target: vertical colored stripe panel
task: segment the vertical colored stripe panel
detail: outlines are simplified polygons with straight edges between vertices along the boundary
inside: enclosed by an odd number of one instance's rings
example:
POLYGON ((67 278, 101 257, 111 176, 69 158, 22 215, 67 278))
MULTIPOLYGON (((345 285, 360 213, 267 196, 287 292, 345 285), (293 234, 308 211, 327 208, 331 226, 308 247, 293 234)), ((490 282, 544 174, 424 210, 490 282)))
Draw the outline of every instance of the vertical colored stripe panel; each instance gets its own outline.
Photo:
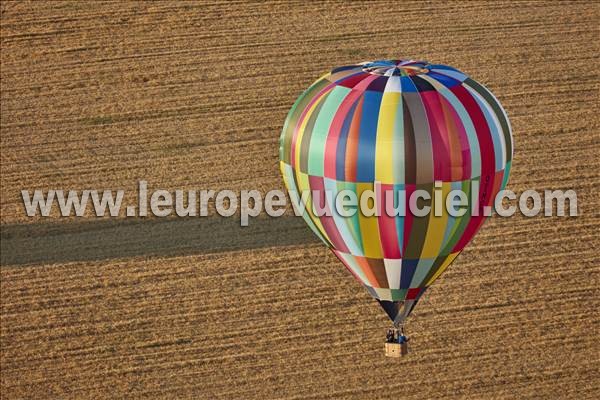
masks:
POLYGON ((295 166, 299 163, 300 147, 302 142, 302 138, 308 119, 317 107, 317 104, 330 93, 334 86, 334 84, 329 84, 319 91, 317 95, 310 100, 308 104, 299 117, 294 129, 294 131, 291 143, 291 161, 290 165, 295 166))
POLYGON ((450 69, 435 67, 437 68, 432 68, 431 71, 433 71, 438 74, 450 77, 457 80, 461 82, 468 78, 467 77, 467 76, 461 72, 454 69, 450 69))
POLYGON ((304 214, 307 214, 315 226, 321 233, 328 242, 332 243, 323 226, 319 218, 314 215, 313 210, 313 206, 311 188, 309 181, 309 175, 296 171, 296 183, 298 187, 299 193, 301 196, 304 191, 308 191, 310 195, 306 197, 306 205, 304 214))
POLYGON ((378 77, 370 75, 360 81, 344 98, 339 105, 331 122, 328 135, 326 139, 326 143, 324 165, 324 170, 325 176, 335 179, 344 179, 343 164, 345 157, 346 142, 348 135, 352 119, 351 118, 356 109, 357 101, 361 98, 363 93, 371 82, 378 77))
POLYGON ((333 249, 334 254, 340 259, 347 268, 355 277, 360 282, 364 285, 370 284, 369 280, 357 262, 355 257, 349 254, 338 251, 333 249))
POLYGON ((330 198, 332 199, 333 204, 330 204, 330 208, 332 212, 332 218, 336 228, 350 253, 356 255, 361 255, 362 251, 357 242, 351 228, 352 218, 341 216, 338 212, 335 202, 339 192, 338 189, 337 181, 327 178, 323 178, 325 191, 331 194, 330 198))
POLYGON ((375 178, 375 157, 376 145, 377 127, 382 97, 382 92, 365 91, 364 95, 364 99, 359 138, 356 178, 358 182, 374 182, 375 178))
POLYGON ((471 175, 464 177, 465 179, 479 177, 481 173, 481 154, 477 134, 472 120, 467 111, 461 102, 453 92, 454 88, 459 86, 453 86, 450 90, 436 81, 426 76, 422 77, 433 85, 439 93, 442 96, 449 102, 454 110, 458 115, 466 134, 468 142, 468 147, 470 152, 471 168, 471 175))
MULTIPOLYGON (((443 253, 450 239, 458 226, 460 221, 464 216, 458 217, 453 216, 448 213, 448 219, 444 233, 443 243, 441 249, 440 254, 444 254, 443 253)), ((454 182, 450 182, 450 191, 462 191, 464 181, 456 181, 454 182)), ((456 211, 465 208, 466 207, 456 207, 456 211)))
POLYGON ((410 288, 417 288, 422 286, 424 281, 434 265, 435 258, 421 258, 418 262, 416 269, 410 284, 410 288))
POLYGON ((404 244, 405 224, 405 220, 407 213, 407 199, 406 192, 404 184, 394 184, 394 208, 403 211, 395 217, 396 229, 396 234, 398 246, 400 253, 400 257, 402 257, 404 253, 404 244))
POLYGON ((309 165, 310 149, 312 141, 312 136, 315 132, 314 128, 317 121, 321 113, 324 104, 331 93, 331 92, 327 94, 318 102, 314 111, 310 116, 307 116, 307 122, 305 126, 300 145, 299 168, 300 171, 309 174, 309 165))
POLYGON ((325 146, 330 126, 337 110, 343 100, 351 90, 337 85, 332 91, 324 102, 316 120, 310 139, 310 147, 307 155, 308 163, 308 174, 315 176, 324 176, 324 160, 325 146))
MULTIPOLYGON (((348 226, 349 230, 354 238, 357 245, 358 249, 357 253, 352 254, 357 255, 365 256, 364 251, 362 235, 360 229, 359 216, 358 203, 357 201, 356 213, 353 215, 348 217, 344 217, 348 226)), ((353 182, 349 182, 337 181, 338 193, 344 190, 347 190, 355 194, 358 202, 357 184, 353 182)))
POLYGON ((426 92, 421 92, 421 96, 426 112, 429 123, 432 144, 434 173, 434 180, 445 181, 450 181, 452 169, 451 157, 452 153, 450 146, 447 128, 446 127, 446 120, 440 102, 438 93, 435 91, 430 91, 426 92))
POLYGON ((454 251, 462 249, 470 240, 474 235, 480 225, 480 220, 484 218, 483 213, 483 204, 484 206, 492 194, 491 192, 495 170, 495 163, 494 148, 487 122, 483 113, 476 101, 464 87, 460 86, 455 86, 451 90, 463 104, 475 126, 481 154, 482 166, 479 195, 479 216, 473 215, 463 235, 455 247, 454 251))
POLYGON ((386 271, 388 284, 390 289, 400 289, 401 273, 402 259, 388 259, 384 259, 384 263, 386 271))
POLYGON ((464 85, 470 87, 482 96, 493 109, 495 114, 499 120, 506 145, 506 158, 508 161, 512 160, 513 149, 512 142, 512 130, 505 111, 501 106, 497 98, 486 88, 472 79, 468 78, 464 81, 464 85))
POLYGON ((377 288, 390 288, 387 280, 387 275, 383 259, 379 258, 366 258, 367 262, 377 281, 377 288))
POLYGON ((366 257, 355 256, 354 258, 361 269, 367 280, 366 284, 372 287, 379 287, 379 284, 375 275, 370 266, 366 257))
POLYGON ((474 191, 473 184, 475 182, 479 182, 479 178, 466 181, 463 181, 462 186, 462 190, 467 196, 468 202, 468 206, 466 212, 463 216, 459 218, 458 222, 455 227, 451 233, 448 241, 441 252, 441 254, 449 254, 449 253, 462 250, 463 249, 454 250, 458 242, 463 235, 471 219, 472 208, 471 199, 471 193, 473 189, 474 191))
POLYGON ((429 125, 422 101, 420 95, 416 91, 411 93, 403 93, 403 97, 408 107, 410 113, 414 131, 416 164, 416 184, 427 183, 433 182, 434 173, 432 145, 429 125))
POLYGON ((379 236, 380 234, 382 252, 384 257, 393 259, 401 257, 400 249, 398 243, 397 237, 396 222, 395 216, 388 215, 386 208, 386 203, 389 199, 393 201, 395 200, 390 196, 393 194, 394 186, 389 184, 378 184, 376 187, 376 193, 380 215, 378 218, 379 236))
MULTIPOLYGON (((296 172, 306 172, 306 154, 308 147, 309 140, 305 140, 305 133, 307 129, 307 126, 312 119, 310 126, 314 125, 314 121, 322 104, 321 100, 326 98, 330 92, 330 90, 325 90, 320 93, 318 97, 315 97, 308 108, 304 111, 301 117, 294 133, 294 138, 292 144, 292 162, 291 164, 294 168, 296 172), (304 160, 301 160, 301 156, 304 152, 304 160), (304 164, 304 169, 301 169, 301 164, 304 164), (303 143, 305 148, 304 150, 302 149, 303 143)), ((308 138, 309 139, 311 129, 309 129, 308 138)))
POLYGON ((414 185, 416 182, 416 154, 415 135, 411 116, 406 103, 403 98, 402 103, 402 115, 404 130, 403 134, 404 138, 404 170, 405 174, 404 183, 414 185))
POLYGON ((392 158, 393 165, 392 167, 394 179, 393 183, 398 184, 405 184, 405 146, 404 141, 405 137, 404 128, 404 109, 402 96, 400 95, 397 103, 393 131, 392 158))
POLYGON ((302 94, 297 99, 289 112, 284 125, 280 139, 280 159, 287 164, 292 165, 293 162, 291 157, 293 145, 294 134, 301 117, 306 109, 309 103, 314 99, 315 95, 329 85, 329 81, 323 79, 319 79, 302 94))
POLYGON ((347 88, 353 88, 359 85, 364 79, 373 78, 377 77, 360 71, 358 73, 345 76, 344 78, 336 80, 336 84, 340 85, 347 88))
POLYGON ((396 75, 388 75, 388 77, 385 88, 384 87, 384 92, 400 93, 401 91, 401 86, 400 77, 396 75))
POLYGON ((414 275, 418 263, 418 259, 410 259, 412 260, 403 259, 402 264, 401 279, 400 286, 402 289, 406 289, 410 288, 410 284, 414 275))
POLYGON ((309 176, 309 181, 313 197, 313 203, 319 204, 321 209, 325 209, 325 214, 316 216, 320 221, 323 227, 335 249, 344 252, 349 252, 343 237, 340 234, 333 219, 332 214, 331 207, 336 205, 331 203, 334 200, 326 193, 323 180, 325 178, 313 176, 309 176))
POLYGON ((349 134, 352 121, 357 108, 358 102, 355 102, 351 108, 345 116, 344 122, 341 129, 340 134, 338 141, 335 158, 335 170, 336 179, 342 181, 346 180, 346 152, 349 134))
POLYGON ((364 97, 361 97, 358 102, 357 107, 352 118, 350 125, 347 141, 345 159, 345 173, 346 181, 356 182, 359 153, 358 154, 359 146, 360 129, 363 111, 364 97))
POLYGON ((406 184, 405 187, 405 203, 406 207, 403 228, 404 226, 404 231, 402 245, 402 257, 406 259, 406 252, 412 230, 412 226, 414 217, 412 212, 410 212, 409 205, 409 200, 411 196, 412 196, 417 187, 413 184, 406 184))
POLYGON ((382 98, 377 127, 375 162, 375 180, 382 183, 394 184, 395 176, 395 168, 393 156, 394 149, 398 144, 394 142, 396 118, 398 110, 398 105, 401 98, 401 94, 396 92, 384 92, 382 98))
POLYGON ((469 92, 477 102, 484 115, 491 133, 492 140, 494 148, 495 160, 495 165, 496 171, 503 169, 506 162, 506 150, 503 136, 501 133, 501 129, 500 123, 489 104, 476 92, 473 89, 466 87, 469 92))
MULTIPOLYGON (((494 162, 495 158, 494 153, 494 148, 487 122, 483 113, 476 101, 464 87, 460 86, 454 86, 451 90, 458 99, 463 105, 473 123, 479 146, 481 165, 481 175, 482 179, 493 174, 495 169, 494 162)), ((486 186, 482 182, 482 190, 486 186)))
POLYGON ((448 255, 442 255, 444 256, 439 256, 435 258, 426 275, 421 281, 419 285, 419 287, 426 287, 427 283, 432 276, 436 274, 437 270, 439 269, 446 259, 448 255))
MULTIPOLYGON (((358 82, 344 99, 332 122, 329 135, 327 139, 327 144, 325 164, 325 172, 326 176, 341 180, 346 180, 346 151, 348 142, 358 103, 362 104, 363 94, 371 82, 377 78, 375 75, 369 75, 358 82)), ((356 140, 357 144, 349 146, 354 157, 357 156, 358 133, 360 124, 358 123, 352 132, 357 134, 352 136, 351 141, 356 140)), ((352 165, 356 164, 356 157, 352 158, 352 165)), ((362 106, 358 111, 362 113, 362 106)))
POLYGON ((458 255, 461 252, 454 252, 445 258, 444 262, 440 265, 432 276, 426 281, 425 286, 430 286, 446 269, 458 255))
MULTIPOLYGON (((411 224, 411 229, 407 246, 403 255, 403 259, 419 259, 423 248, 428 231, 429 223, 429 215, 418 217, 413 215, 411 224)), ((416 190, 426 191, 431 199, 427 200, 420 198, 417 204, 417 208, 422 209, 425 207, 431 207, 433 195, 433 184, 416 185, 416 190)), ((409 211, 408 215, 412 215, 409 211)))
POLYGON ((431 201, 433 206, 428 218, 427 232, 425 237, 422 251, 420 257, 423 258, 434 258, 438 256, 442 248, 445 230, 448 223, 448 213, 444 203, 444 201, 447 197, 451 186, 449 182, 444 182, 441 189, 438 188, 434 190, 434 198, 436 190, 437 191, 441 192, 441 216, 435 216, 435 201, 431 201))
POLYGON ((324 158, 324 176, 329 178, 336 179, 336 171, 338 156, 339 140, 345 124, 347 128, 349 127, 349 122, 345 123, 349 112, 350 112, 360 96, 360 93, 352 90, 343 100, 335 112, 329 128, 329 132, 326 138, 324 158))
MULTIPOLYGON (((380 239, 377 216, 371 216, 367 217, 363 213, 359 211, 359 222, 363 243, 364 252, 366 257, 377 258, 383 258, 381 250, 380 239)), ((357 183, 357 191, 359 202, 361 197, 366 190, 374 190, 373 184, 367 183, 357 183)))
POLYGON ((465 129, 457 113, 449 102, 443 96, 439 95, 440 102, 444 115, 448 132, 451 149, 451 181, 458 181, 470 179, 471 175, 471 153, 469 147, 469 143, 465 129))
MULTIPOLYGON (((294 174, 292 167, 288 165, 283 162, 280 162, 280 166, 282 174, 285 184, 288 189, 290 198, 293 196, 297 196, 298 202, 301 203, 301 195, 299 192, 298 186, 295 179, 294 174)), ((317 237, 323 241, 330 248, 331 244, 317 227, 312 220, 310 216, 307 212, 303 212, 302 217, 309 227, 317 237)))

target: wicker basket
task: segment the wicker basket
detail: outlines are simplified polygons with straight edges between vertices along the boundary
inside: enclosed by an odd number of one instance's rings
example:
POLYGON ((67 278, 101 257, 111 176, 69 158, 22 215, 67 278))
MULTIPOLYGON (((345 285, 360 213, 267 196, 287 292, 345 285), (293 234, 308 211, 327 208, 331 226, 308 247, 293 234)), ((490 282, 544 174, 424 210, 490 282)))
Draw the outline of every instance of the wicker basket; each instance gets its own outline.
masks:
POLYGON ((397 357, 395 358, 401 357, 408 354, 408 343, 404 342, 406 343, 385 343, 385 355, 389 357, 397 357))

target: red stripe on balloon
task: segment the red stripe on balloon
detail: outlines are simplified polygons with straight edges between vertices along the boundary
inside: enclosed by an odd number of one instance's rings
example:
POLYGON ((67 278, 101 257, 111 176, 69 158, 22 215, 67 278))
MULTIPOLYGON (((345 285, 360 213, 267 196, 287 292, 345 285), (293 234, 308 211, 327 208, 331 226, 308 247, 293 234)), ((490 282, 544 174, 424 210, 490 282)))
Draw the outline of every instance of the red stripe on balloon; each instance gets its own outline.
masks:
POLYGON ((345 173, 346 181, 352 182, 356 182, 356 170, 358 155, 358 149, 360 130, 360 123, 361 121, 364 97, 361 96, 353 116, 348 135, 345 155, 341 154, 337 156, 341 157, 345 157, 345 173))
POLYGON ((461 84, 450 89, 464 106, 473 122, 478 139, 482 163, 481 168, 479 195, 479 216, 472 216, 462 236, 454 247, 453 252, 462 250, 475 234, 480 226, 484 218, 483 213, 483 206, 487 203, 492 192, 495 172, 495 159, 494 148, 490 130, 484 115, 477 102, 465 88, 461 84))
POLYGON ((429 124, 432 145, 434 170, 434 180, 447 181, 451 181, 451 171, 450 148, 447 129, 445 125, 445 118, 440 104, 438 91, 429 91, 420 93, 424 106, 429 124))

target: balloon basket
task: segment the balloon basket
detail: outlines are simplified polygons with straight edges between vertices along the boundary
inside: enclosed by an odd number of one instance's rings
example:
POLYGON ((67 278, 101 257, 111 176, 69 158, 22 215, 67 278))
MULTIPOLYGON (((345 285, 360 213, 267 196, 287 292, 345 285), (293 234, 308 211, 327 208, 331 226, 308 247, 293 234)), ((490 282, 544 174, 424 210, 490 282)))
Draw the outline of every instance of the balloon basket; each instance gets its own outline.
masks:
POLYGON ((408 345, 408 343, 392 343, 386 342, 385 345, 385 354, 388 358, 389 357, 399 358, 408 354, 409 350, 408 345))

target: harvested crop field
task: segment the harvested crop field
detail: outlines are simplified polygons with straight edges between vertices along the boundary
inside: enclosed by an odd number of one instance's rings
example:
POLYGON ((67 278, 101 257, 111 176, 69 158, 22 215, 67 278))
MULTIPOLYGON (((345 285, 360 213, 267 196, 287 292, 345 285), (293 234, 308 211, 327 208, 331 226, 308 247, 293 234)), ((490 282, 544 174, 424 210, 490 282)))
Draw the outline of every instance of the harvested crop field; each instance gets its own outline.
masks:
POLYGON ((540 399, 600 399, 600 239, 600 189, 599 38, 600 4, 589 2, 532 2, 386 3, 137 3, 3 2, 1 6, 1 398, 120 398, 125 397, 279 399, 401 398, 540 399), (403 359, 384 358, 383 343, 388 317, 298 217, 255 218, 243 229, 237 219, 211 216, 200 218, 128 218, 26 217, 20 193, 21 189, 127 189, 125 201, 134 202, 138 180, 145 179, 153 189, 258 189, 263 192, 283 186, 278 167, 278 137, 287 112, 301 91, 332 67, 366 60, 409 56, 455 66, 490 88, 506 108, 514 130, 515 154, 509 189, 576 189, 580 216, 491 218, 470 245, 421 300, 408 325, 413 353, 403 359))

